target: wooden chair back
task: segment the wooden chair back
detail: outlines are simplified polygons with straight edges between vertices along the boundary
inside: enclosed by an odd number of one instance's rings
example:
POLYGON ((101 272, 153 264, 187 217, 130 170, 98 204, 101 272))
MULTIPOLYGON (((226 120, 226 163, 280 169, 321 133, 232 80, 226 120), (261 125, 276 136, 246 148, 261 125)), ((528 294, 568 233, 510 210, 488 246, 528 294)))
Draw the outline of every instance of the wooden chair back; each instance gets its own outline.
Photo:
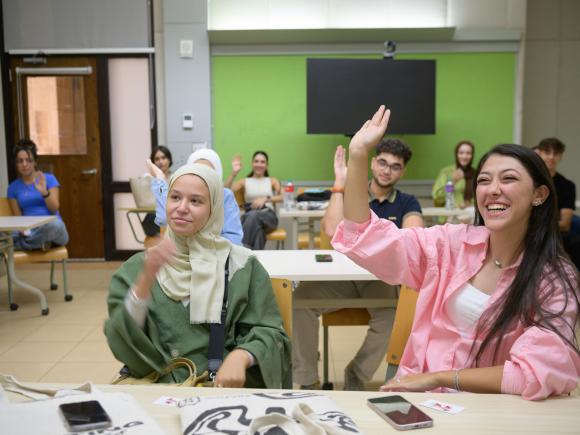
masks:
POLYGON ((410 334, 413 322, 418 295, 417 291, 402 284, 400 291, 394 322, 391 335, 388 346, 386 360, 389 365, 399 365, 401 358, 410 334))
POLYGON ((12 210, 10 206, 9 199, 4 197, 0 197, 0 216, 11 216, 13 215, 12 210))
POLYGON ((277 278, 271 278, 272 287, 280 312, 287 335, 291 338, 292 334, 292 284, 290 280, 277 278))

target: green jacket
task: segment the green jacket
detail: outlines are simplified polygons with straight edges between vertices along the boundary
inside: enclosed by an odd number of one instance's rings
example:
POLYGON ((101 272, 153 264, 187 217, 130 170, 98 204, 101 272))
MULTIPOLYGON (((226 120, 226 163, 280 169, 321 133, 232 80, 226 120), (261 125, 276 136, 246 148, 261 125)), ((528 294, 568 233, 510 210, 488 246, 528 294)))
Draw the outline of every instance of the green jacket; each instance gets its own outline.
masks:
MULTIPOLYGON (((455 164, 442 168, 435 181, 432 190, 432 195, 435 206, 445 206, 445 196, 446 198, 445 186, 448 181, 452 179, 452 175, 456 168, 455 164)), ((456 206, 458 206, 464 202, 465 180, 463 178, 454 184, 454 198, 456 206)))
MULTIPOLYGON (((207 354, 209 343, 209 324, 189 324, 189 309, 180 302, 168 298, 156 282, 152 287, 145 327, 141 329, 127 311, 124 302, 127 293, 143 268, 144 253, 138 253, 125 262, 116 272, 111 281, 108 302, 109 318, 105 323, 104 329, 110 348, 117 359, 127 365, 133 376, 142 377, 154 371, 160 372, 172 357, 181 356, 187 357, 195 363, 199 374, 207 369, 207 354)), ((246 387, 291 388, 291 347, 289 338, 283 328, 283 324, 267 272, 254 256, 244 258, 245 263, 230 274, 226 323, 224 360, 228 353, 237 348, 242 348, 252 353, 257 363, 247 371, 246 387)), ((160 382, 182 382, 187 376, 187 371, 178 369, 171 374, 161 378, 160 382)), ((245 248, 232 246, 232 253, 245 248)), ((233 267, 230 260, 230 272, 233 267)))

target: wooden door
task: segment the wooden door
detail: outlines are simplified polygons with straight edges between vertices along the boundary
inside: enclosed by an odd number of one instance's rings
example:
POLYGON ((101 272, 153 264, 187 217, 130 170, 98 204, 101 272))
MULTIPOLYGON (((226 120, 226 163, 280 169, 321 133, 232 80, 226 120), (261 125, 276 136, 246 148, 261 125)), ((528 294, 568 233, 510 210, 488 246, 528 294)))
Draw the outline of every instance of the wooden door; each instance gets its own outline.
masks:
POLYGON ((45 63, 34 64, 26 63, 19 57, 11 57, 10 70, 15 142, 23 138, 32 139, 39 147, 39 169, 55 174, 60 184, 60 213, 66 225, 70 239, 68 247, 71 258, 104 258, 104 237, 102 204, 101 147, 99 130, 96 59, 89 57, 48 57, 45 63))

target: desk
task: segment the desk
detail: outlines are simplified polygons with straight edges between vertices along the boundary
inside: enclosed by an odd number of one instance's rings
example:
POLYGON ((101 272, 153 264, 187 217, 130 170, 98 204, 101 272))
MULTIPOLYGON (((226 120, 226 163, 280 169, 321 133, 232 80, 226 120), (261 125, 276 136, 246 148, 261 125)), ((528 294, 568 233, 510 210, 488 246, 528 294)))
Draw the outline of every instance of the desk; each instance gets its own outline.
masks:
POLYGON ((151 213, 155 214, 156 211, 155 208, 146 208, 132 207, 130 208, 120 208, 117 210, 126 212, 126 217, 133 235, 135 239, 138 243, 144 244, 144 240, 139 240, 130 217, 131 214, 135 214, 139 221, 139 213, 151 213))
POLYGON ((452 218, 452 221, 456 222, 460 220, 464 221, 471 219, 472 222, 474 218, 474 207, 468 207, 464 209, 457 208, 453 209, 447 209, 444 207, 422 207, 422 215, 425 217, 441 217, 452 218))
POLYGON ((26 231, 43 225, 55 219, 57 217, 53 215, 49 216, 0 216, 0 250, 6 255, 7 261, 7 270, 8 286, 15 284, 34 294, 39 298, 41 306, 41 311, 42 315, 47 315, 49 311, 46 298, 43 292, 39 289, 30 285, 18 278, 15 272, 13 254, 14 253, 12 231, 26 231))
MULTIPOLYGON (((559 397, 537 402, 526 401, 517 396, 498 394, 480 394, 461 393, 457 394, 429 393, 394 393, 401 395, 432 417, 434 421, 434 427, 416 432, 422 434, 435 435, 439 434, 454 435, 466 434, 475 435, 502 434, 511 435, 548 434, 552 435, 578 433, 580 426, 580 397, 559 397), (429 399, 435 399, 466 407, 460 414, 452 415, 422 407, 417 405, 429 399)), ((195 396, 215 396, 236 395, 253 392, 267 392, 262 390, 172 387, 168 385, 130 386, 97 385, 102 392, 124 392, 132 395, 149 415, 155 419, 168 435, 182 433, 181 429, 179 408, 152 404, 162 396, 169 396, 183 399, 195 396)), ((376 392, 324 391, 338 406, 343 411, 352 418, 362 432, 368 435, 389 433, 394 434, 399 433, 366 406, 366 400, 371 397, 377 397, 389 394, 376 392)), ((30 384, 38 387, 59 388, 74 387, 69 384, 30 384)), ((10 402, 24 401, 22 397, 7 391, 10 402)))
MULTIPOLYGON (((295 281, 346 281, 379 280, 376 276, 356 264, 342 253, 332 250, 265 250, 253 252, 272 278, 280 278, 295 281), (334 261, 321 263, 315 261, 315 254, 330 254, 334 261)), ((331 299, 303 299, 294 301, 293 307, 298 308, 366 308, 373 307, 392 308, 396 307, 396 300, 382 299, 367 299, 353 298, 331 299)))
POLYGON ((290 210, 286 210, 282 206, 278 211, 279 218, 292 218, 291 227, 292 238, 291 236, 288 246, 292 250, 298 249, 298 237, 299 233, 298 228, 298 221, 300 218, 304 218, 308 219, 309 227, 310 250, 312 248, 313 236, 313 219, 323 219, 326 209, 308 210, 302 210, 295 208, 290 210))

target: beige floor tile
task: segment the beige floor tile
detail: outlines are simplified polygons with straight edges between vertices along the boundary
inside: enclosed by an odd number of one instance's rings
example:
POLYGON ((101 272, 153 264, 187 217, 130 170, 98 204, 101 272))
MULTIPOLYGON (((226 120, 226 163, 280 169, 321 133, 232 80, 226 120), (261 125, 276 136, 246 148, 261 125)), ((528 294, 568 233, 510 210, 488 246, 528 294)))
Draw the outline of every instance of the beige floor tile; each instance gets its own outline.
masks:
POLYGON ((69 324, 54 324, 48 323, 24 338, 23 341, 43 341, 47 342, 60 341, 74 341, 79 342, 84 340, 92 330, 93 326, 79 323, 69 324))
POLYGON ((85 341, 80 343, 69 353, 62 359, 62 362, 107 362, 116 361, 109 348, 106 342, 94 341, 85 341))
POLYGON ((109 384, 116 376, 123 365, 116 361, 114 362, 60 362, 55 364, 41 379, 42 382, 55 382, 82 383, 86 381, 91 381, 95 383, 109 384))
POLYGON ((9 362, 55 362, 59 361, 73 349, 79 343, 75 342, 25 342, 23 341, 16 344, 6 351, 0 356, 0 361, 9 362))
POLYGON ((42 377, 54 366, 55 362, 25 362, 20 361, 16 362, 0 362, 0 373, 12 375, 18 380, 24 382, 36 382, 41 381, 42 377))
POLYGON ((90 334, 84 338, 83 342, 94 341, 106 342, 106 337, 103 331, 104 321, 103 323, 94 328, 90 334))

